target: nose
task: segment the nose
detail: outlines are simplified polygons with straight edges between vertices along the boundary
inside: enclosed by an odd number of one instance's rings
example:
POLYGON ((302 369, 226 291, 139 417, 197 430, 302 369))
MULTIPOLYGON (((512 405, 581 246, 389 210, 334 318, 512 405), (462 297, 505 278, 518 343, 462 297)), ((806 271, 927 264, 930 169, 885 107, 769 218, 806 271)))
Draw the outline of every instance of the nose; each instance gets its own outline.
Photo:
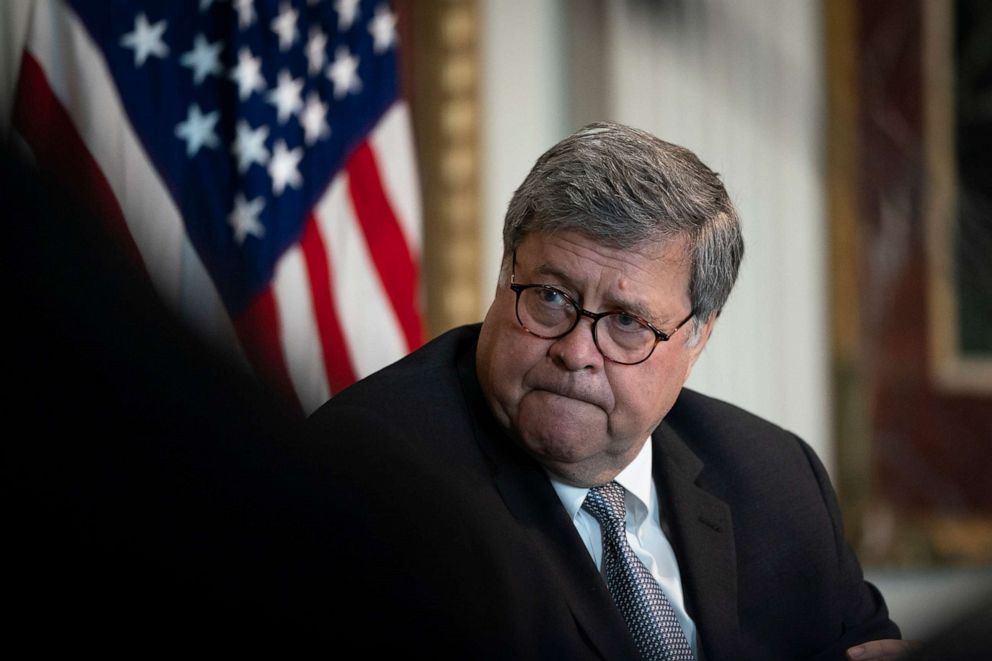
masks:
POLYGON ((563 369, 569 371, 595 370, 602 367, 604 359, 595 343, 593 335, 593 320, 583 316, 574 329, 564 336, 553 341, 548 350, 548 354, 554 363, 563 369))

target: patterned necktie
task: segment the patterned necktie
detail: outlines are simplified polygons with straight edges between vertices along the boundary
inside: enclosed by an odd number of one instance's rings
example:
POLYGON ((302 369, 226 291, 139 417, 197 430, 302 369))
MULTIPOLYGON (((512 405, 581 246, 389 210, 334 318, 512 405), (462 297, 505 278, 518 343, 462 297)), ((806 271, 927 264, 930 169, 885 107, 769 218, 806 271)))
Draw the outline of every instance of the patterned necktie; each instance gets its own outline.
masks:
POLYGON ((625 534, 625 517, 624 488, 612 480, 607 484, 590 489, 582 507, 589 512, 599 521, 602 531, 607 585, 634 639, 643 659, 669 661, 694 661, 692 651, 671 604, 658 583, 630 547, 625 534))

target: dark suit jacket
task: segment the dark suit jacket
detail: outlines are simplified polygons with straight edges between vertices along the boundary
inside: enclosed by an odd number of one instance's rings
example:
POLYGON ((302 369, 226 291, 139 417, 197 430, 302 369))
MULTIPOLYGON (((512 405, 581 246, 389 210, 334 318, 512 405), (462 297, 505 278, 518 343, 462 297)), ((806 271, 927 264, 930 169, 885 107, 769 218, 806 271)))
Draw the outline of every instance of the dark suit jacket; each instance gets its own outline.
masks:
MULTIPOLYGON (((340 644, 358 649, 427 649, 440 656, 515 658, 638 658, 633 643, 600 575, 540 466, 521 450, 497 424, 482 397, 474 369, 478 325, 453 330, 412 355, 344 391, 310 417, 307 435, 322 448, 339 505, 331 515, 342 530, 340 591, 354 606, 336 622, 340 644), (358 626, 384 632, 365 643, 358 626)), ((664 520, 678 557, 689 612, 696 623, 704 656, 710 660, 843 658, 843 649, 857 642, 900 635, 875 588, 864 582, 859 564, 843 538, 838 509, 827 476, 810 448, 794 435, 732 406, 685 389, 654 436, 654 472, 664 520)))

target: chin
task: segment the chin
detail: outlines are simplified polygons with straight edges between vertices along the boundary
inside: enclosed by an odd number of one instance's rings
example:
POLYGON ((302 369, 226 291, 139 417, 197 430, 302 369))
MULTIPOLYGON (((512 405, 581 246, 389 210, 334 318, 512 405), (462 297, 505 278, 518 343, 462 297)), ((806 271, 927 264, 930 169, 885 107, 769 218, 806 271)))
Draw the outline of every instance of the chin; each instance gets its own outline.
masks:
POLYGON ((605 483, 614 478, 621 468, 616 466, 605 452, 598 452, 587 446, 559 441, 528 444, 525 448, 537 462, 543 466, 545 470, 560 481, 579 487, 590 487, 605 483))
POLYGON ((603 442, 591 443, 589 438, 605 438, 603 434, 590 432, 588 428, 580 428, 569 425, 555 425, 549 428, 525 429, 519 430, 518 435, 525 449, 543 464, 572 464, 579 463, 603 452, 606 448, 603 442))

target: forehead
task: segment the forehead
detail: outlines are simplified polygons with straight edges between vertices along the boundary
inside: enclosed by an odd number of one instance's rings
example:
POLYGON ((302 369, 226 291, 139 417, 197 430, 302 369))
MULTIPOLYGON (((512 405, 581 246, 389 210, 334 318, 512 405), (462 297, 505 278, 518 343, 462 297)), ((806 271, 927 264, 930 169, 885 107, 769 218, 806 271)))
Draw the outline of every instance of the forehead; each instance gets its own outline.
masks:
POLYGON ((654 317, 680 312, 688 300, 689 270, 685 239, 680 237, 670 239, 644 242, 632 248, 618 248, 606 245, 574 231, 560 231, 552 233, 535 232, 526 236, 516 250, 517 280, 566 286, 589 303, 613 305, 654 317))

